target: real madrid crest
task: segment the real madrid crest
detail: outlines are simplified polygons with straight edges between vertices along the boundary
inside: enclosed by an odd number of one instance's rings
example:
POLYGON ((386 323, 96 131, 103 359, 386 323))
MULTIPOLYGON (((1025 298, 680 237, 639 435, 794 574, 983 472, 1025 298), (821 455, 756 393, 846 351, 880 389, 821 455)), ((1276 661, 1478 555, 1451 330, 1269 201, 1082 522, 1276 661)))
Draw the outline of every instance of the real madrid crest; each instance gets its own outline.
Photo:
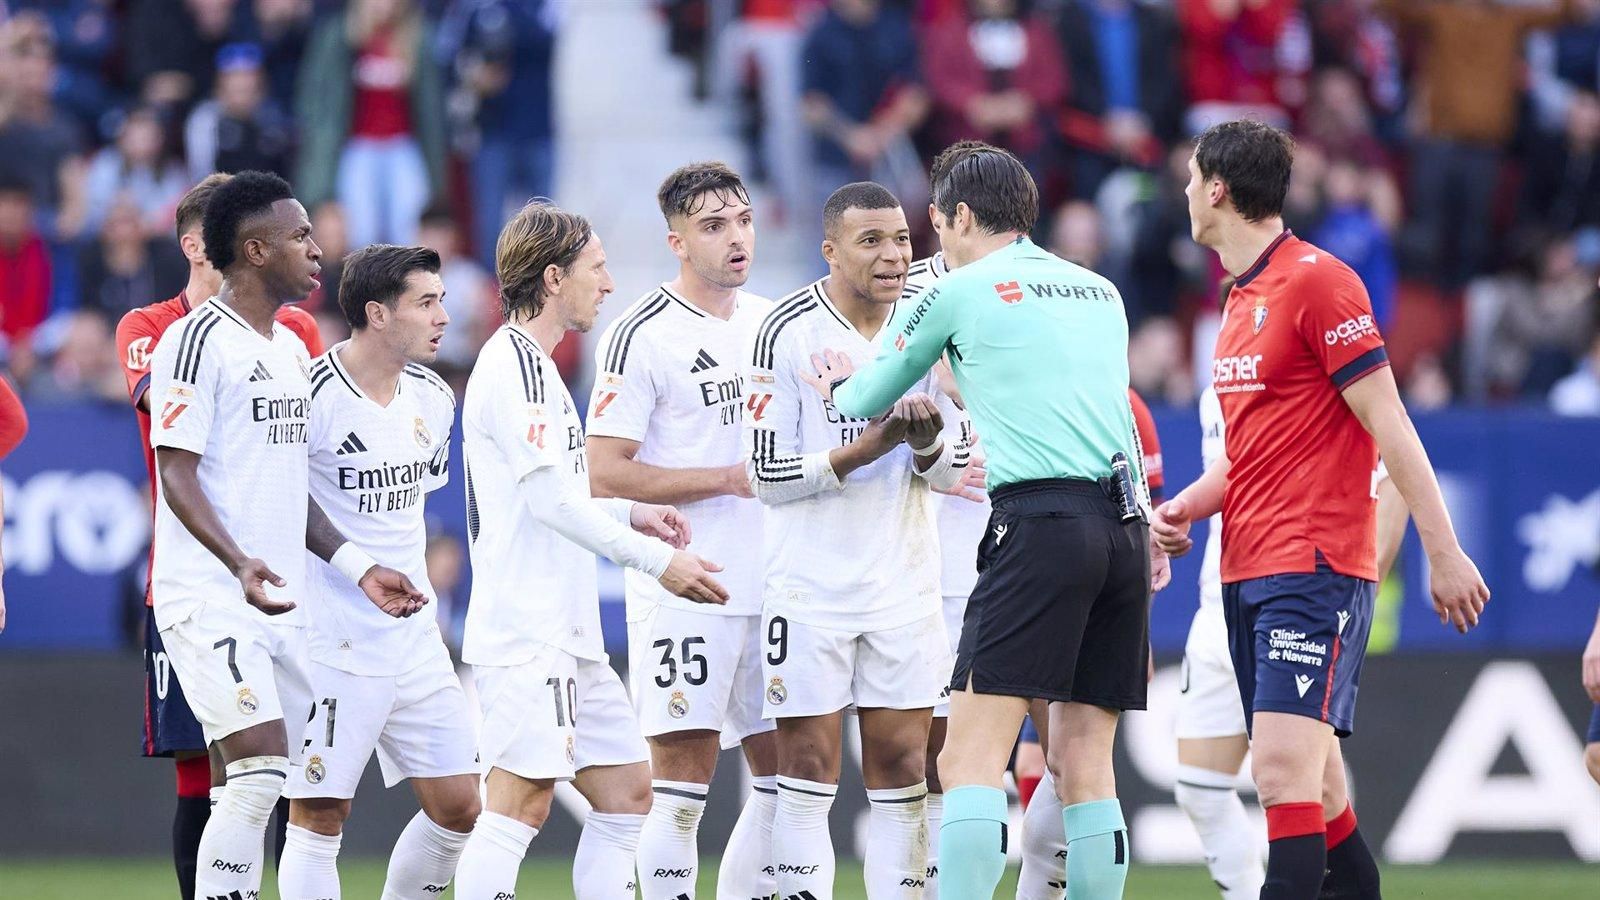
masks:
POLYGON ((426 449, 431 445, 431 435, 427 429, 423 419, 419 416, 414 419, 414 437, 419 447, 426 449))
POLYGON ((574 736, 568 735, 566 738, 566 757, 570 765, 575 763, 575 745, 574 736))
POLYGON ((259 702, 255 694, 248 688, 242 688, 238 691, 237 700, 237 707, 240 712, 245 715, 252 715, 259 709, 259 702))
POLYGON ((1252 317, 1253 333, 1259 334, 1268 316, 1268 310, 1265 304, 1265 298, 1258 297, 1255 302, 1252 312, 1252 317))
POLYGON ((767 690, 767 698, 770 703, 774 705, 781 705, 788 699, 788 692, 781 677, 774 676, 770 681, 767 690))
POLYGON ((305 779, 312 784, 319 784, 323 782, 326 776, 326 771, 324 763, 319 755, 311 755, 308 760, 304 769, 305 779))
POLYGON ((674 691, 671 696, 667 704, 668 715, 675 719, 682 719, 689 713, 689 703, 682 691, 674 691))

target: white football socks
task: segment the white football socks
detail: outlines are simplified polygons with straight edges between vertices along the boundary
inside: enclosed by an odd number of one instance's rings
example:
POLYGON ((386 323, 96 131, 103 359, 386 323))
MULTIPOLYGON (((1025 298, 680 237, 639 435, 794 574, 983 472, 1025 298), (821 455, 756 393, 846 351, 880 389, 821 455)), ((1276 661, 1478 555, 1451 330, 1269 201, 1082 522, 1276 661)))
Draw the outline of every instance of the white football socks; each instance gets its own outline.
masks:
POLYGON ((337 866, 341 835, 324 835, 292 824, 287 825, 284 851, 278 865, 277 875, 280 897, 284 900, 341 900, 342 896, 337 866))
POLYGON ((410 821, 397 840, 391 854, 382 900, 436 900, 455 875, 459 860, 470 837, 469 833, 454 832, 435 823, 420 810, 410 821))
POLYGON ((586 818, 574 858, 573 881, 576 900, 634 900, 636 891, 635 864, 642 828, 647 816, 638 814, 611 814, 590 812, 586 818))
POLYGON ((1047 768, 1024 813, 1022 843, 1022 868, 1018 883, 1017 900, 1061 900, 1066 891, 1067 844, 1064 827, 1063 806, 1057 795, 1055 782, 1047 768))
POLYGON ((777 779, 778 799, 773 831, 782 838, 774 841, 777 890, 780 900, 799 897, 807 891, 811 900, 831 900, 835 873, 835 860, 828 819, 838 786, 780 775, 777 779))
POLYGON ((652 780, 652 806, 639 836, 637 862, 640 889, 643 900, 675 900, 680 897, 694 898, 699 863, 697 833, 706 804, 707 786, 702 784, 660 780, 652 780))
POLYGON ((509 817, 484 810, 479 816, 472 833, 466 842, 458 863, 454 896, 459 900, 496 900, 515 896, 518 871, 531 841, 538 834, 538 829, 509 817))
POLYGON ((943 818, 944 794, 930 792, 926 801, 926 813, 928 832, 927 849, 927 861, 925 871, 925 884, 923 896, 924 900, 939 900, 938 857, 939 834, 943 818))
POLYGON ((258 893, 261 887, 265 832, 269 818, 287 777, 290 762, 283 756, 261 756, 238 760, 226 766, 228 778, 202 835, 197 854, 196 894, 201 897, 227 896, 236 891, 241 897, 258 893))
POLYGON ((1265 866, 1260 836, 1247 817, 1244 805, 1235 788, 1236 776, 1193 766, 1180 766, 1175 787, 1175 799, 1194 825, 1207 859, 1208 868, 1226 900, 1258 897, 1265 879, 1265 866))
POLYGON ((719 869, 717 887, 717 900, 766 900, 776 892, 776 872, 773 860, 773 825, 777 807, 777 776, 753 776, 752 789, 730 836, 719 869))
POLYGON ((926 812, 927 785, 924 781, 911 786, 867 791, 870 808, 867 842, 864 861, 864 879, 868 896, 876 900, 899 898, 914 900, 923 896, 926 874, 928 835, 926 812))

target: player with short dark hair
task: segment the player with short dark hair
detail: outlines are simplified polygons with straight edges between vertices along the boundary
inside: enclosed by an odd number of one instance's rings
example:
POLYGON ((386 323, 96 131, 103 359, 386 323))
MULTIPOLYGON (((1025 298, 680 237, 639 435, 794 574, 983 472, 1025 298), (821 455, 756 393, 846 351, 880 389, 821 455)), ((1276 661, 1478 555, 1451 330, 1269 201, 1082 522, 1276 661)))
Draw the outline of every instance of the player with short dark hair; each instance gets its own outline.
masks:
POLYGON ((278 176, 246 171, 217 186, 203 213, 206 252, 223 277, 217 294, 182 320, 173 340, 162 340, 150 361, 152 430, 158 476, 152 591, 157 627, 173 668, 187 683, 188 700, 208 742, 218 744, 228 775, 200 841, 195 892, 202 897, 254 896, 260 889, 264 828, 300 750, 301 716, 310 706, 302 601, 307 600, 305 552, 330 560, 387 614, 409 616, 425 601, 403 574, 377 565, 328 522, 308 493, 309 356, 302 341, 274 320, 279 308, 316 290, 321 256, 304 209, 278 176))
POLYGON ((748 397, 744 422, 751 485, 766 506, 765 712, 778 720, 777 886, 780 897, 832 897, 834 860, 827 818, 838 787, 845 710, 854 707, 860 722, 863 775, 870 807, 864 875, 869 896, 917 894, 926 881, 925 752, 932 711, 949 674, 949 652, 940 606, 938 537, 932 489, 951 489, 959 482, 968 459, 956 409, 927 373, 893 400, 891 414, 870 420, 842 415, 817 387, 815 373, 824 352, 869 353, 899 303, 911 257, 909 225, 896 197, 880 185, 864 181, 839 188, 824 205, 826 276, 781 301, 759 329, 746 378, 748 397))
POLYGON ((461 658, 472 666, 482 715, 480 742, 487 800, 459 863, 455 895, 466 900, 513 898, 521 859, 549 813, 556 781, 570 781, 591 804, 574 859, 574 891, 578 900, 609 900, 635 892, 634 862, 641 828, 652 799, 648 754, 626 691, 607 661, 600 624, 595 554, 646 572, 674 595, 708 603, 726 603, 728 593, 710 574, 721 568, 683 550, 691 538, 689 519, 670 506, 591 497, 583 423, 550 354, 567 332, 591 330, 605 296, 614 289, 602 244, 585 218, 545 202, 533 202, 506 223, 495 252, 506 322, 483 346, 466 388, 462 423, 473 583, 461 658))
POLYGON ((1150 589, 1166 584, 1165 556, 1149 550, 1142 511, 1148 504, 1128 397, 1127 322, 1120 295, 1110 281, 1041 250, 1026 237, 1037 211, 1037 190, 1022 163, 1004 150, 988 146, 967 148, 947 159, 933 188, 933 220, 950 273, 892 318, 871 362, 857 372, 849 358, 825 359, 818 373, 842 416, 878 416, 945 355, 987 454, 987 478, 994 509, 979 555, 981 573, 967 607, 952 680, 948 735, 938 763, 946 794, 939 852, 941 894, 964 899, 991 895, 1004 870, 1008 814, 1001 779, 1030 699, 1050 700, 1051 732, 1069 737, 1052 745, 1049 765, 1055 776, 1073 862, 1068 873, 1071 894, 1087 900, 1120 896, 1128 862, 1126 827, 1115 791, 1111 752, 1120 711, 1145 707, 1150 589))
POLYGON ((745 900, 772 895, 772 821, 776 802, 774 725, 761 717, 763 635, 760 631, 763 509, 754 499, 745 470, 740 432, 744 395, 740 371, 759 324, 772 302, 742 290, 754 261, 756 230, 751 201, 740 176, 720 161, 685 165, 664 178, 657 197, 668 228, 666 244, 680 262, 676 278, 649 291, 614 320, 595 346, 595 379, 588 417, 590 478, 594 493, 675 505, 694 521, 697 550, 722 562, 730 599, 726 605, 704 605, 674 596, 646 574, 632 569, 625 576, 632 698, 651 749, 653 802, 641 835, 638 864, 643 900, 694 897, 699 861, 697 834, 720 747, 743 746, 754 784, 722 856, 717 896, 745 900))
MULTIPOLYGON (((308 561, 308 576, 319 599, 307 625, 314 706, 305 737, 306 759, 284 791, 292 799, 287 847, 278 869, 279 894, 286 900, 312 900, 341 896, 336 860, 358 782, 375 750, 387 785, 409 779, 422 808, 404 828, 391 854, 383 895, 386 900, 429 900, 446 889, 479 810, 476 741, 471 712, 430 605, 420 614, 399 620, 385 615, 331 565, 308 561)), ((377 560, 405 573, 426 597, 436 598, 426 570, 425 495, 446 485, 456 400, 450 387, 429 368, 448 324, 438 253, 425 247, 371 245, 345 258, 338 299, 353 335, 314 361, 311 371, 310 491, 333 525, 360 542, 377 560)))
MULTIPOLYGON (((155 621, 150 589, 147 581, 145 603, 145 711, 141 752, 146 756, 172 757, 176 760, 178 800, 173 821, 173 851, 182 900, 194 900, 195 854, 210 811, 211 795, 221 790, 224 778, 220 754, 208 754, 202 728, 187 705, 180 682, 172 670, 155 621)), ((116 345, 140 434, 152 496, 153 520, 156 483, 155 453, 150 441, 149 383, 151 357, 167 328, 218 292, 223 276, 207 260, 201 232, 204 210, 215 190, 233 176, 213 173, 183 195, 175 211, 177 239, 189 265, 189 280, 180 295, 127 312, 116 326, 116 345)), ((275 318, 298 336, 311 356, 320 355, 323 346, 314 317, 299 308, 288 304, 279 307, 275 318)), ((281 853, 283 828, 287 815, 287 803, 279 806, 277 845, 281 853)), ((155 550, 151 544, 152 571, 155 550)))
POLYGON ((1292 141, 1283 132, 1257 122, 1220 123, 1201 136, 1189 165, 1188 203, 1194 240, 1217 251, 1234 280, 1215 351, 1213 382, 1225 425, 1226 452, 1202 477, 1159 508, 1153 534, 1169 554, 1188 551, 1190 521, 1222 511, 1226 525, 1220 567, 1231 656, 1252 741, 1253 774, 1268 819, 1269 851, 1263 900, 1302 900, 1329 890, 1341 897, 1379 897, 1378 871, 1349 804, 1339 740, 1352 732, 1356 692, 1373 610, 1377 576, 1375 471, 1380 454, 1416 522, 1431 568, 1431 592, 1440 618, 1464 633, 1476 625, 1490 592, 1457 540, 1428 458, 1400 399, 1366 290, 1346 264, 1285 230, 1280 213, 1293 161, 1292 141))

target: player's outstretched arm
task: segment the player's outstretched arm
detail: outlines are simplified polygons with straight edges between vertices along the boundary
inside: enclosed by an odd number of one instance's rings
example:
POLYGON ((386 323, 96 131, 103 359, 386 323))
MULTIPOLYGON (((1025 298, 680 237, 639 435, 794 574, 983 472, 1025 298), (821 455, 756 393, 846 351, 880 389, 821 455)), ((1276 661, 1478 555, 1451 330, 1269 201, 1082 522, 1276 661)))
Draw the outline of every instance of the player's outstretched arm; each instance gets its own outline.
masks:
POLYGON ((1461 548, 1427 454, 1400 399, 1392 371, 1385 365, 1345 387, 1341 395, 1375 441, 1393 482, 1411 512, 1429 560, 1434 605, 1442 623, 1451 624, 1462 634, 1476 626, 1490 592, 1477 568, 1461 548))
POLYGON ((590 435, 586 446, 591 488, 596 497, 628 498, 644 503, 670 505, 684 504, 720 496, 754 497, 744 463, 729 466, 674 469, 647 464, 636 460, 642 442, 616 437, 590 435))
POLYGON ((1231 465, 1226 456, 1221 456, 1195 481, 1170 500, 1157 507, 1151 526, 1151 540, 1163 551, 1171 556, 1181 556, 1192 548, 1193 542, 1189 532, 1193 521, 1210 517, 1220 511, 1231 465))
POLYGON ((161 446, 156 448, 156 459, 163 497, 169 508, 190 533, 240 580, 245 600, 268 615, 282 614, 295 608, 294 602, 270 599, 265 593, 264 583, 282 587, 285 582, 260 559, 247 556, 228 532, 200 484, 198 472, 201 455, 189 450, 161 446))
POLYGON ((369 554, 345 538, 313 498, 308 497, 306 540, 307 549, 331 565, 360 587, 372 603, 387 614, 398 618, 409 617, 425 606, 428 600, 402 572, 378 564, 369 554))
POLYGON ((943 284, 931 287, 919 295, 918 303, 908 308, 903 303, 878 336, 878 351, 874 359, 832 390, 832 401, 841 413, 849 416, 868 417, 883 415, 940 360, 951 338, 952 330, 948 312, 954 306, 950 298, 939 299, 950 289, 943 284))

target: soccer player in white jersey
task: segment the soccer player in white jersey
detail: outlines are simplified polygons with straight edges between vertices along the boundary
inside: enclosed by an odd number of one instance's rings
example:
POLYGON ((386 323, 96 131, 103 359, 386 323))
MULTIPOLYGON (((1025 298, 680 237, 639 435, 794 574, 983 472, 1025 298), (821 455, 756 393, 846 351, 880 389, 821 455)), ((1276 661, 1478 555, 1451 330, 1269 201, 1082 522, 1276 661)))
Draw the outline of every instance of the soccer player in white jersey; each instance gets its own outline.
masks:
MULTIPOLYGON (((336 863, 343 829, 358 782, 375 749, 388 786, 409 778, 422 808, 402 832, 392 852, 382 900, 431 900, 446 888, 479 810, 476 744, 469 707, 436 622, 435 606, 407 619, 386 618, 331 566, 310 561, 308 576, 319 600, 308 621, 314 707, 304 740, 305 758, 284 791, 292 800, 286 847, 277 875, 283 900, 322 900, 341 896, 336 863)), ((380 561, 406 573, 426 596, 434 597, 424 562, 427 535, 423 502, 426 494, 445 485, 455 402, 451 389, 424 364, 434 361, 447 322, 439 255, 428 248, 375 245, 355 251, 344 262, 338 299, 353 336, 314 361, 311 374, 310 493, 337 527, 355 538, 380 561)))
POLYGON ((780 898, 831 898, 835 863, 827 821, 840 772, 843 714, 851 706, 859 712, 863 776, 871 805, 864 865, 868 896, 876 898, 921 896, 927 848, 925 754, 932 709, 950 678, 951 659, 940 608, 940 555, 931 488, 953 488, 968 460, 953 409, 928 376, 887 415, 871 420, 842 417, 815 382, 826 350, 867 358, 901 294, 911 256, 906 217, 894 195, 875 183, 854 183, 838 189, 825 205, 823 254, 830 274, 780 302, 758 330, 747 379, 744 423, 752 486, 767 508, 764 632, 765 712, 778 720, 779 778, 774 850, 780 898))
POLYGON ((651 752, 653 803, 641 836, 637 865, 643 900, 694 897, 699 863, 697 833, 720 747, 743 746, 754 786, 724 850, 717 882, 717 897, 729 900, 771 896, 775 888, 771 851, 777 765, 772 723, 762 718, 761 624, 762 508, 749 488, 740 435, 743 394, 740 374, 759 324, 773 305, 742 290, 753 261, 756 235, 750 199, 738 174, 721 162, 686 165, 666 177, 657 196, 668 225, 667 244, 680 261, 677 278, 645 294, 610 326, 595 347, 596 378, 588 418, 590 478, 595 494, 674 505, 693 520, 696 549, 723 564, 729 603, 711 606, 676 597, 645 573, 630 569, 626 575, 631 693, 651 752))
POLYGON ((724 603, 728 593, 710 574, 721 568, 681 549, 692 539, 688 518, 669 506, 591 498, 582 421, 550 355, 567 331, 589 331, 602 301, 614 289, 601 243, 584 218, 541 201, 525 206, 503 229, 495 251, 505 324, 484 345, 468 382, 462 419, 472 581, 462 658, 473 666, 483 718, 480 741, 487 800, 459 863, 455 895, 465 900, 513 899, 518 869, 530 842, 547 818, 556 781, 570 779, 592 806, 574 858, 574 887, 577 900, 618 900, 635 896, 635 851, 651 798, 648 752, 622 682, 607 663, 600 626, 595 553, 659 579, 668 592, 702 602, 724 603))
POLYGON ((306 213, 282 178, 246 171, 217 188, 202 217, 207 256, 224 277, 220 294, 195 309, 159 344, 151 362, 152 434, 159 476, 152 583, 155 615, 171 664, 183 680, 190 704, 209 742, 219 744, 228 776, 199 844, 196 895, 208 899, 258 897, 266 822, 299 755, 302 724, 312 702, 304 628, 308 609, 318 602, 306 579, 306 550, 330 562, 386 615, 410 616, 426 601, 404 574, 381 565, 345 538, 308 496, 307 430, 310 399, 306 346, 273 318, 281 304, 303 299, 318 286, 319 253, 306 213))
MULTIPOLYGON (((1200 605, 1192 621, 1183 656, 1179 705, 1175 725, 1179 766, 1174 798, 1189 817, 1201 841, 1211 877, 1225 900, 1255 900, 1265 880, 1264 837, 1248 818, 1235 786, 1249 747, 1242 704, 1229 651, 1223 611, 1221 574, 1222 523, 1220 512, 1211 516, 1200 576, 1200 605)), ((1378 497, 1378 573, 1387 574, 1398 554, 1410 514, 1380 461, 1373 485, 1378 497)), ((1203 465, 1206 470, 1225 453, 1223 417, 1215 390, 1208 386, 1199 400, 1203 465)))

